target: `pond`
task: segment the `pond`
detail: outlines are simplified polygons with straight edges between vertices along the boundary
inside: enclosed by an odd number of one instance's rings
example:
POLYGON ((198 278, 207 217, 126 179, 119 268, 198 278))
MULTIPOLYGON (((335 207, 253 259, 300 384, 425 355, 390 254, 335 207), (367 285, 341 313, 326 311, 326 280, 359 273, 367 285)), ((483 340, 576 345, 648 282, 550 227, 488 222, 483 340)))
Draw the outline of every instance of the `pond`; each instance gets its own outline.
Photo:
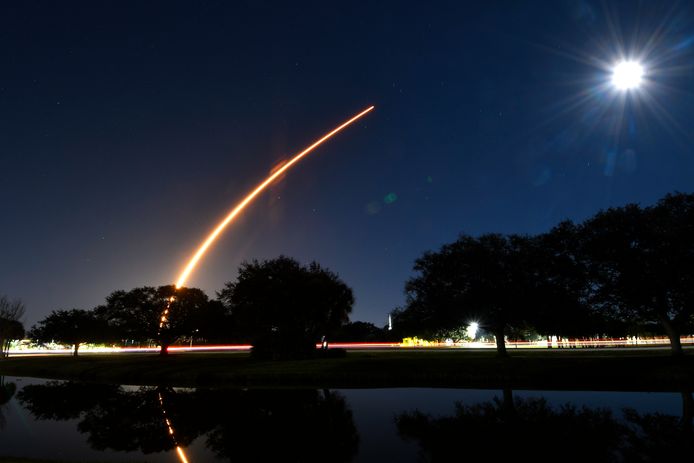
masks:
POLYGON ((543 455, 563 455, 563 461, 660 461, 689 454, 692 450, 692 414, 694 407, 691 393, 485 390, 413 388, 387 389, 307 390, 226 389, 119 386, 5 377, 0 388, 0 461, 16 457, 39 460, 101 462, 199 462, 218 461, 345 462, 498 460, 504 458, 541 460, 543 455))

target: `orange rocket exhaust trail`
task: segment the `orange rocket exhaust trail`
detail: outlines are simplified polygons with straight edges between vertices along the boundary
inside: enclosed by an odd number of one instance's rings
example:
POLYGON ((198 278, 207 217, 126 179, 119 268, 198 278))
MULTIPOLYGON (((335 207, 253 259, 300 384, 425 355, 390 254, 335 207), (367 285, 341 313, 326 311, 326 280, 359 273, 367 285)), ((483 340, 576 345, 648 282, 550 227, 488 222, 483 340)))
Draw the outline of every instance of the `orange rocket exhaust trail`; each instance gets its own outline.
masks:
POLYGON ((198 263, 205 254, 208 249, 223 231, 243 210, 247 206, 269 185, 276 179, 313 150, 333 136, 374 109, 374 106, 370 106, 323 136, 295 156, 286 163, 276 170, 261 183, 252 190, 246 197, 233 208, 225 218, 221 221, 200 246, 180 274, 176 283, 176 288, 183 286, 198 263))

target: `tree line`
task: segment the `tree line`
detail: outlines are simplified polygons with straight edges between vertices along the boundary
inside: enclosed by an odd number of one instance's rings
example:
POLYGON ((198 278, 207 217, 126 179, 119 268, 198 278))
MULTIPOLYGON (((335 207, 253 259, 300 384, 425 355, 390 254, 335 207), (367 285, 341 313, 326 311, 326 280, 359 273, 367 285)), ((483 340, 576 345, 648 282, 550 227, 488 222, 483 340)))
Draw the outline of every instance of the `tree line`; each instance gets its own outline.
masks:
MULTIPOLYGON (((324 340, 389 340, 415 335, 425 337, 455 337, 472 320, 494 336, 499 354, 506 355, 505 338, 522 339, 530 334, 579 338, 655 334, 668 335, 673 355, 683 355, 680 337, 694 328, 694 194, 673 193, 646 207, 630 204, 601 211, 582 222, 563 221, 547 232, 536 235, 508 234, 460 235, 456 241, 424 254, 414 262, 414 276, 405 283, 406 304, 392 313, 395 330, 391 333, 366 322, 348 322, 354 301, 352 290, 335 273, 314 262, 304 266, 285 255, 271 260, 243 262, 236 279, 227 283, 211 300, 200 288, 146 287, 111 292, 103 304, 92 309, 55 310, 31 329, 27 336, 39 342, 54 342, 73 345, 76 356, 82 343, 106 342, 126 346, 151 343, 161 346, 162 355, 172 343, 185 339, 199 343, 252 343, 254 355, 273 358, 296 358, 315 354, 315 344, 324 340)), ((0 343, 5 353, 10 341, 25 335, 20 319, 25 309, 20 302, 0 297, 0 343)))
POLYGON ((87 343, 109 343, 124 346, 159 345, 161 354, 166 356, 168 347, 177 341, 188 340, 206 344, 223 343, 252 343, 254 356, 276 358, 284 357, 291 358, 309 356, 314 353, 316 342, 333 337, 347 324, 354 300, 352 291, 336 274, 314 262, 304 266, 292 258, 281 256, 274 259, 241 263, 237 280, 226 283, 215 299, 211 299, 200 289, 168 285, 156 287, 148 286, 115 291, 106 297, 105 303, 89 310, 82 309, 56 310, 40 321, 29 331, 28 337, 41 343, 55 342, 72 345, 74 356, 78 355, 80 345, 87 343))
POLYGON ((461 235, 455 242, 443 245, 438 251, 426 253, 415 261, 415 275, 405 284, 406 305, 393 313, 394 323, 401 332, 426 336, 441 336, 475 320, 495 336, 498 354, 506 355, 505 337, 521 337, 528 332, 569 337, 601 337, 660 333, 668 335, 673 355, 683 355, 680 337, 693 329, 694 313, 694 194, 675 193, 667 195, 652 206, 644 207, 634 204, 603 210, 579 224, 566 220, 545 233, 534 235, 503 234, 461 235))

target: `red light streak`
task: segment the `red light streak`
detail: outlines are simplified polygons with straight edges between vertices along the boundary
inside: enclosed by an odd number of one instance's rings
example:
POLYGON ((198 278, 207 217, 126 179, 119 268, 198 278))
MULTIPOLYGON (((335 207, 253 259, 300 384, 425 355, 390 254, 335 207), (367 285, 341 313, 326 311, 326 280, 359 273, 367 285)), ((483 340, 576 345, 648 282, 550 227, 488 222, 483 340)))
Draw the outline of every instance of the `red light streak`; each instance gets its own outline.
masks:
MULTIPOLYGON (((588 348, 596 347, 605 348, 657 347, 666 349, 670 344, 668 337, 650 337, 634 339, 615 338, 576 340, 563 340, 555 343, 560 349, 569 347, 588 348)), ((443 342, 433 343, 425 347, 391 342, 337 342, 330 343, 330 347, 358 350, 363 349, 386 349, 391 348, 414 349, 467 349, 471 348, 496 349, 496 344, 491 342, 457 343, 449 345, 443 342)), ((227 345, 209 345, 192 347, 185 345, 169 346, 169 352, 243 352, 248 351, 253 347, 249 344, 227 345)), ((80 349, 80 355, 107 354, 153 353, 159 351, 161 347, 106 347, 92 348, 86 346, 80 349)), ((13 349, 9 351, 12 356, 61 355, 72 354, 72 348, 47 349, 13 349)), ((522 349, 546 349, 548 343, 544 340, 535 342, 529 341, 507 341, 507 346, 522 349)), ((686 346, 694 345, 694 336, 682 336, 681 343, 686 346)), ((318 349, 320 344, 315 344, 318 349)))

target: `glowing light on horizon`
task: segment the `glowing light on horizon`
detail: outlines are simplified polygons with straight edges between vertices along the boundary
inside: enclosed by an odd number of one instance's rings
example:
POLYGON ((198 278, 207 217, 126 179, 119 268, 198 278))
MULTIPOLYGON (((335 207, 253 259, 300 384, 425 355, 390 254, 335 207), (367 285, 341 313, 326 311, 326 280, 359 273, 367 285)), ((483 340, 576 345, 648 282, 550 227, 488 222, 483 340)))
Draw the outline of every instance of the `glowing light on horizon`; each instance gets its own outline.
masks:
POLYGON ((474 322, 469 323, 469 324, 466 329, 466 335, 470 338, 474 340, 476 336, 477 332, 479 328, 479 324, 478 323, 473 321, 474 322))
MULTIPOLYGON (((207 237, 199 247, 187 264, 177 279, 175 286, 179 288, 183 286, 193 271, 200 260, 205 254, 208 249, 229 224, 268 186, 281 175, 289 169, 300 160, 324 142, 375 108, 371 106, 340 125, 320 138, 312 144, 285 163, 280 166, 276 166, 270 176, 257 186, 240 202, 227 215, 214 229, 207 237)), ((166 322, 165 318, 162 323, 166 322)))
POLYGON ((639 62, 633 61, 621 61, 614 67, 612 75, 612 83, 618 90, 630 90, 637 89, 641 84, 643 80, 644 70, 643 66, 639 62))
MULTIPOLYGON (((351 350, 372 349, 389 349, 427 346, 444 348, 449 347, 456 348, 477 347, 496 348, 495 342, 455 342, 449 346, 444 343, 422 340, 415 338, 406 338, 399 342, 342 342, 330 343, 331 348, 342 348, 351 350)), ((667 346, 670 342, 668 337, 635 337, 630 338, 605 338, 584 340, 566 341, 572 343, 577 342, 587 347, 593 346, 608 347, 627 347, 633 345, 667 346)), ((170 346, 167 350, 171 353, 218 352, 247 352, 251 350, 252 346, 248 344, 242 345, 214 345, 198 346, 180 345, 170 346)), ((153 353, 159 351, 161 347, 92 347, 86 345, 80 348, 80 355, 108 354, 113 355, 127 355, 133 353, 153 353)), ((73 348, 37 348, 11 348, 9 354, 13 357, 63 355, 73 355, 73 348)), ((507 345, 518 347, 547 348, 546 339, 533 341, 507 341, 507 345)), ((681 336, 681 343, 694 346, 694 335, 681 336)), ((320 344, 316 344, 316 349, 320 348, 320 344)))

